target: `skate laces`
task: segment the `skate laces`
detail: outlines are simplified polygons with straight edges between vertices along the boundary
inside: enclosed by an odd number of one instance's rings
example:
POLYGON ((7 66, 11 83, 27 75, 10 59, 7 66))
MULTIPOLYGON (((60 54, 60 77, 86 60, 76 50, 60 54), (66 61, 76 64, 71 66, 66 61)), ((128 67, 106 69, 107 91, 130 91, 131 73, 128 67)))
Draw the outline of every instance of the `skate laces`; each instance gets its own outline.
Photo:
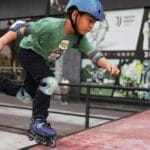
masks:
POLYGON ((41 117, 36 119, 35 121, 36 123, 36 121, 40 123, 37 124, 37 128, 40 128, 44 126, 47 127, 51 128, 51 124, 49 123, 47 123, 47 121, 45 117, 46 116, 41 116, 41 117))

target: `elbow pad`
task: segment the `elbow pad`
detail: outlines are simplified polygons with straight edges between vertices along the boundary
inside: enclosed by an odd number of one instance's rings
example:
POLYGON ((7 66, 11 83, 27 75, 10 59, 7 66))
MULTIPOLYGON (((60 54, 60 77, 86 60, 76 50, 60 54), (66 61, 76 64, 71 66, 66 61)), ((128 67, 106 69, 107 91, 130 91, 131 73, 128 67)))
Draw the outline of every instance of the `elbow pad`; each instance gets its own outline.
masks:
POLYGON ((31 32, 29 28, 29 23, 28 23, 24 21, 16 21, 15 23, 10 26, 9 30, 12 31, 16 32, 17 36, 17 38, 22 37, 23 36, 21 32, 20 33, 20 28, 25 27, 26 29, 24 35, 24 36, 28 36, 31 32))
POLYGON ((92 60, 92 61, 97 67, 98 65, 98 63, 101 58, 105 56, 98 50, 93 50, 91 51, 86 55, 92 60))

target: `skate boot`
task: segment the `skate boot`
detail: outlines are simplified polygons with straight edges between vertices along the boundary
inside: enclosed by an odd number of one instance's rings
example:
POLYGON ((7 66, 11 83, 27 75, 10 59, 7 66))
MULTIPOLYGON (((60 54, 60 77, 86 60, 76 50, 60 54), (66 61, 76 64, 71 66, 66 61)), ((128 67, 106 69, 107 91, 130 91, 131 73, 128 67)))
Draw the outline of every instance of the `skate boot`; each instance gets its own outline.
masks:
POLYGON ((56 145, 56 136, 57 134, 55 129, 51 128, 50 123, 48 123, 46 122, 46 118, 44 117, 40 117, 42 118, 34 119, 36 120, 32 119, 30 125, 30 130, 28 132, 28 136, 30 141, 35 140, 36 143, 38 144, 42 144, 47 145, 51 147, 55 147, 56 145))

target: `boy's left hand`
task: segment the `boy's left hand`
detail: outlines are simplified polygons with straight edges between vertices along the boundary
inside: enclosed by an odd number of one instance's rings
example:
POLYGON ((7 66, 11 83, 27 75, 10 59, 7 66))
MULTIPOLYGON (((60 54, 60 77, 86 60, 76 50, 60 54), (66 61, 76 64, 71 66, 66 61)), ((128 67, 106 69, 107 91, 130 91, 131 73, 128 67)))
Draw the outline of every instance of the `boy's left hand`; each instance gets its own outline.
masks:
POLYGON ((120 71, 117 67, 118 66, 116 66, 112 64, 107 64, 106 69, 110 74, 115 76, 119 75, 120 71))

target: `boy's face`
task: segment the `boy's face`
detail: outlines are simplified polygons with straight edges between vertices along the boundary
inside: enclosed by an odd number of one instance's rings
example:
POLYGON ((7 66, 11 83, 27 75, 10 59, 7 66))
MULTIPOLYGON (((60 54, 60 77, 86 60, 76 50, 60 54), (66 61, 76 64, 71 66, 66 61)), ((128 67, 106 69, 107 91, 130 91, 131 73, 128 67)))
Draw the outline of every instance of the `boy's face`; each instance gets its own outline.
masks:
POLYGON ((77 28, 79 33, 83 35, 84 35, 92 30, 93 27, 96 21, 95 18, 90 15, 85 13, 86 14, 79 15, 78 19, 77 20, 77 28))

